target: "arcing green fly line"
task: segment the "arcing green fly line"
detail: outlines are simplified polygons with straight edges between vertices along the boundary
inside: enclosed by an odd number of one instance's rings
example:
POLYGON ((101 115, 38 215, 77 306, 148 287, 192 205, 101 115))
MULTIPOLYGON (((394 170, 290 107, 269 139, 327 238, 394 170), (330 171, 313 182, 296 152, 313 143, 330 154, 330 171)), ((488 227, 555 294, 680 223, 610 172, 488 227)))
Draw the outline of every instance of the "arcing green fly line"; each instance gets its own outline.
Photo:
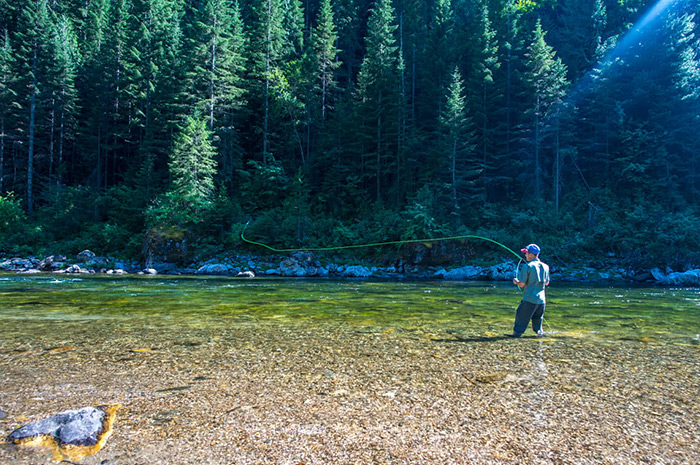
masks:
MULTIPOLYGON (((516 265, 516 275, 522 261, 523 257, 502 243, 486 237, 475 235, 464 235, 425 239, 418 239, 380 242, 351 245, 330 247, 290 248, 276 248, 263 243, 250 240, 244 237, 244 233, 248 226, 247 222, 240 236, 242 240, 247 243, 265 248, 271 251, 280 253, 302 251, 329 251, 351 249, 392 245, 401 245, 411 243, 426 243, 453 240, 476 239, 483 240, 498 245, 513 254, 518 260, 518 265, 516 265)), ((518 290, 523 290, 518 287, 518 290)))
POLYGON ((303 247, 295 248, 276 248, 260 242, 252 241, 244 237, 244 232, 248 225, 247 223, 241 234, 241 238, 244 242, 262 247, 272 251, 280 253, 284 252, 307 251, 329 251, 350 249, 394 245, 401 245, 411 243, 426 243, 453 240, 474 239, 478 239, 490 242, 503 248, 511 253, 521 261, 522 257, 514 251, 503 244, 492 239, 486 237, 475 235, 465 235, 446 237, 423 239, 417 239, 390 241, 331 247, 311 247, 307 248, 303 247))

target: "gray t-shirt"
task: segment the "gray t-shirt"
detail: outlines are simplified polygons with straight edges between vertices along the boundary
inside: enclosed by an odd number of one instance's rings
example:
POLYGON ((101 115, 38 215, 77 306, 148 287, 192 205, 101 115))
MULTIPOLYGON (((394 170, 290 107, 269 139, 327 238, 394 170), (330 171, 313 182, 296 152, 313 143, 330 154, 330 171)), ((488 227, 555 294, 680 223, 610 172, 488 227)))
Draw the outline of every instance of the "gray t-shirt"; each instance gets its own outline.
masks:
POLYGON ((522 300, 537 304, 542 304, 546 303, 545 290, 545 285, 549 282, 550 278, 549 269, 548 265, 535 258, 520 267, 518 277, 519 281, 525 283, 522 300))

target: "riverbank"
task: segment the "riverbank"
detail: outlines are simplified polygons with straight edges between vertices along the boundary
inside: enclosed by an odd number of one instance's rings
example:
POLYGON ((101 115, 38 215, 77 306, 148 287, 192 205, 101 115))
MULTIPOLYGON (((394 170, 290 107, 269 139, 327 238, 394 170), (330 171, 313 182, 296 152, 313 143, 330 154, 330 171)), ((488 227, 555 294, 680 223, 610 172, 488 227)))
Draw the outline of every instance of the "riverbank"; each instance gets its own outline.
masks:
MULTIPOLYGON (((87 249, 76 256, 56 255, 41 258, 0 257, 0 271, 27 273, 49 272, 56 273, 83 274, 87 273, 122 274, 208 275, 250 278, 258 276, 358 278, 413 279, 437 279, 467 281, 481 280, 492 281, 511 281, 519 262, 506 258, 498 263, 489 265, 443 266, 426 266, 419 263, 405 263, 400 261, 391 266, 377 266, 362 261, 349 263, 347 258, 337 262, 331 257, 320 257, 308 252, 298 252, 287 255, 226 255, 191 263, 186 266, 165 262, 142 263, 111 257, 99 257, 87 249)), ((590 264, 569 265, 549 262, 553 280, 564 282, 619 283, 652 283, 662 285, 700 286, 700 269, 680 270, 664 269, 634 269, 623 265, 612 259, 607 262, 596 262, 596 268, 590 264)))

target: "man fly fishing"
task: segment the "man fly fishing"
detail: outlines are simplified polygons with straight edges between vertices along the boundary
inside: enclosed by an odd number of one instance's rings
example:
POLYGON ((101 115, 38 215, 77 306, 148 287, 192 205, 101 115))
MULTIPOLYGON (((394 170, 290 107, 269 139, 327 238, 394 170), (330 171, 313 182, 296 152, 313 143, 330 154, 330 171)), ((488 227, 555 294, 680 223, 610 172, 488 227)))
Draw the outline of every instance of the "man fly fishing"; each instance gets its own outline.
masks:
POLYGON ((532 321, 532 327, 538 336, 544 336, 542 326, 546 302, 545 289, 550 283, 550 275, 548 265, 539 260, 540 248, 537 244, 530 244, 521 250, 525 255, 526 264, 520 267, 517 277, 512 282, 523 290, 523 297, 516 311, 513 333, 507 336, 518 338, 525 332, 530 321, 532 321))

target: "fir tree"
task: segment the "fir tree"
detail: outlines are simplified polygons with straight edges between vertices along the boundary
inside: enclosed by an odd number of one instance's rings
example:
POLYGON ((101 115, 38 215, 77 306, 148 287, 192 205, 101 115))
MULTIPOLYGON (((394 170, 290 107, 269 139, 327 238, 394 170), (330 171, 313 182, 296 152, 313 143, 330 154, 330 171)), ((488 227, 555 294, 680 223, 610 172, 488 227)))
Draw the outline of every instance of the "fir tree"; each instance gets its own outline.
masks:
POLYGON ((38 112, 43 116, 46 106, 43 93, 48 87, 47 76, 51 58, 51 20, 47 0, 26 0, 20 11, 20 24, 17 35, 18 41, 18 62, 20 74, 23 78, 20 84, 25 90, 25 94, 20 97, 24 99, 27 137, 27 173, 26 177, 27 211, 29 218, 33 216, 34 209, 35 189, 34 183, 35 169, 34 164, 35 152, 38 144, 37 135, 37 122, 42 120, 36 116, 38 112))
POLYGON ((320 101, 321 117, 323 123, 326 119, 326 113, 333 108, 332 103, 332 92, 336 86, 334 72, 342 64, 336 59, 339 51, 336 47, 336 43, 338 38, 334 21, 334 16, 331 4, 331 0, 322 0, 316 27, 312 30, 312 43, 316 58, 317 63, 316 68, 319 91, 321 95, 320 101))
POLYGON ((442 112, 446 90, 451 78, 451 68, 455 61, 455 28, 453 14, 450 4, 450 0, 439 0, 435 3, 433 15, 428 30, 424 53, 424 63, 422 84, 423 102, 423 111, 421 117, 425 119, 428 124, 432 126, 442 112))
POLYGON ((208 116, 210 132, 224 123, 223 116, 230 113, 232 108, 241 103, 242 89, 243 52, 244 42, 242 34, 242 23, 238 3, 232 5, 226 0, 206 0, 198 22, 197 40, 198 46, 194 56, 198 64, 194 67, 195 85, 198 90, 198 106, 208 116), (217 125, 216 120, 222 120, 217 125))
POLYGON ((4 169, 5 163, 6 143, 8 136, 9 125, 20 105, 17 101, 17 94, 14 89, 17 79, 15 72, 15 56, 10 41, 8 29, 5 29, 0 46, 0 197, 4 192, 4 186, 5 174, 4 169))
POLYGON ((214 191, 214 176, 216 172, 215 157, 216 153, 212 143, 212 133, 207 129, 208 123, 206 118, 187 117, 183 129, 176 137, 173 151, 170 157, 169 168, 172 179, 172 186, 169 193, 174 215, 179 218, 196 223, 202 220, 202 215, 210 208, 214 191))
POLYGON ((545 33, 537 20, 533 38, 526 55, 526 65, 527 71, 526 80, 532 96, 530 109, 532 134, 533 157, 534 193, 537 198, 543 198, 542 185, 543 169, 541 157, 543 130, 543 125, 550 109, 553 105, 559 102, 565 94, 568 83, 566 79, 566 67, 557 56, 552 47, 547 44, 544 37, 545 33))
POLYGON ((251 9, 252 16, 249 25, 249 41, 250 65, 249 70, 256 83, 251 90, 252 110, 253 111, 251 124, 256 126, 262 118, 262 127, 260 131, 262 135, 262 152, 264 161, 271 160, 270 134, 271 120, 271 79, 281 60, 284 48, 284 30, 282 29, 283 13, 281 9, 280 0, 257 0, 251 9))
MULTIPOLYGON (((58 18, 54 38, 54 44, 55 56, 53 73, 54 77, 52 101, 57 127, 51 130, 57 129, 58 136, 57 161, 57 167, 59 171, 63 166, 66 142, 73 138, 77 112, 77 93, 75 83, 76 77, 80 64, 80 59, 77 38, 67 17, 63 15, 58 18)), ((60 174, 56 178, 57 183, 61 183, 60 174)), ((53 163, 53 149, 51 155, 51 163, 53 163)), ((54 173, 50 169, 50 175, 54 173)))
POLYGON ((476 178, 484 170, 474 157, 474 132, 472 128, 472 120, 467 115, 466 97, 464 95, 464 82, 458 68, 455 68, 447 91, 445 107, 440 117, 440 126, 443 140, 441 146, 443 153, 448 154, 446 162, 441 163, 442 167, 446 167, 450 176, 442 176, 442 179, 447 179, 450 195, 450 210, 458 219, 462 211, 473 211, 479 197, 479 189, 476 185, 476 178))
POLYGON ((478 146, 481 155, 482 171, 481 182, 484 188, 490 188, 493 193, 502 190, 502 186, 497 181, 505 164, 497 152, 498 147, 496 135, 499 128, 502 114, 501 107, 503 103, 501 95, 495 81, 496 74, 501 64, 498 57, 498 46, 496 38, 496 32, 491 26, 488 7, 484 6, 478 22, 479 35, 475 39, 476 51, 474 62, 476 66, 474 70, 470 84, 473 93, 472 104, 475 125, 479 128, 478 146))
POLYGON ((376 200, 382 200, 383 159, 389 156, 387 146, 390 142, 387 134, 395 131, 396 119, 396 84, 398 77, 398 59, 396 41, 394 34, 397 27, 394 23, 394 12, 389 0, 378 0, 370 14, 366 42, 367 50, 358 75, 358 103, 360 107, 361 117, 366 124, 373 120, 374 125, 363 126, 361 136, 365 141, 366 152, 374 153, 374 163, 376 187, 376 200))

